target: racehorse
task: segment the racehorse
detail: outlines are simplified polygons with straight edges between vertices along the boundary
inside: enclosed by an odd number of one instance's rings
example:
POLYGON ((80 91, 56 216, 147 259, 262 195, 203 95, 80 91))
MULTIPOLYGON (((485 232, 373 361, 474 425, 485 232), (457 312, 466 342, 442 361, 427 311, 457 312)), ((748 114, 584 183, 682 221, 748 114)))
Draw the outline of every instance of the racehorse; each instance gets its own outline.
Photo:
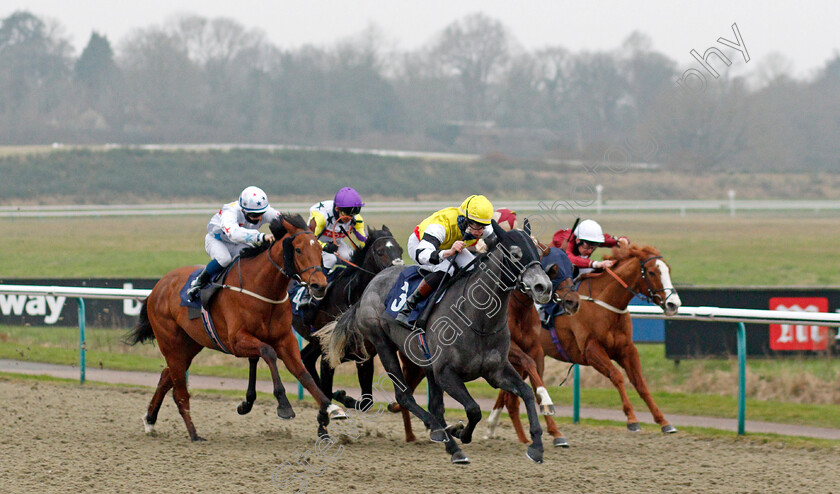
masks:
POLYGON ((650 246, 639 246, 613 247, 613 254, 605 258, 619 261, 610 271, 583 278, 578 290, 583 303, 577 313, 568 317, 559 316, 554 319, 558 344, 554 343, 548 331, 541 331, 541 343, 546 355, 561 361, 591 366, 609 379, 619 392, 627 420, 627 428, 631 431, 639 431, 640 427, 624 387, 623 376, 610 360, 615 360, 626 372, 628 377, 646 404, 663 433, 674 433, 678 430, 668 422, 655 404, 642 374, 639 356, 632 338, 632 323, 627 307, 634 296, 638 295, 659 306, 668 315, 676 314, 681 304, 679 296, 671 281, 670 268, 663 258, 659 250, 650 246))
MULTIPOLYGON (((520 290, 514 290, 508 306, 508 326, 512 337, 508 359, 521 376, 528 377, 536 394, 540 399, 540 411, 545 417, 547 430, 554 438, 553 444, 557 447, 569 447, 568 442, 559 430, 553 419, 554 407, 542 379, 544 368, 544 353, 540 340, 541 325, 539 313, 528 295, 520 290)), ((572 288, 573 267, 564 252, 558 249, 551 249, 534 238, 538 250, 544 260, 543 265, 555 289, 552 297, 555 302, 562 304, 562 313, 568 315, 577 312, 580 302, 578 295, 572 288)), ((519 413, 519 403, 516 395, 501 390, 488 420, 489 431, 485 439, 493 436, 500 417, 502 407, 506 406, 513 422, 518 425, 517 431, 519 440, 524 443, 529 442, 522 429, 519 413)), ((409 387, 414 390, 424 376, 423 370, 401 354, 400 357, 409 387)), ((402 411, 406 442, 416 441, 408 411, 396 404, 392 404, 387 408, 393 412, 402 411)), ((524 228, 525 233, 530 233, 530 225, 526 218, 524 228)))
MULTIPOLYGON (((340 317, 338 321, 321 329, 331 364, 336 365, 345 353, 348 341, 358 342, 363 338, 373 343, 385 369, 394 383, 396 398, 399 404, 421 419, 430 431, 430 438, 436 442, 444 442, 453 463, 469 463, 468 459, 460 449, 453 436, 465 444, 471 442, 474 429, 481 417, 480 407, 469 394, 464 383, 482 377, 492 386, 514 392, 525 401, 529 419, 532 442, 526 453, 531 460, 541 464, 543 455, 542 434, 532 392, 507 359, 510 343, 510 335, 507 325, 507 308, 511 291, 519 286, 539 302, 546 303, 551 295, 551 282, 539 264, 539 255, 532 241, 523 231, 504 232, 494 220, 492 224, 497 240, 487 253, 479 255, 471 264, 475 269, 463 268, 442 295, 433 295, 437 302, 428 318, 426 331, 407 329, 386 313, 385 299, 404 268, 398 267, 388 268, 374 278, 359 301, 340 317), (429 384, 431 414, 416 403, 406 383, 397 356, 397 350, 408 356, 425 370, 429 384), (466 426, 445 427, 442 390, 464 405, 469 420, 466 426)), ((350 347, 358 355, 362 349, 350 347)))
MULTIPOLYGON (((332 383, 334 370, 324 358, 321 359, 320 379, 315 364, 322 352, 319 338, 312 335, 318 330, 335 319, 352 304, 359 300, 365 288, 377 273, 390 266, 403 264, 402 257, 403 250, 386 225, 381 230, 373 229, 369 231, 365 245, 354 252, 351 259, 347 260, 334 280, 330 283, 312 321, 304 321, 302 317, 294 315, 292 321, 293 327, 308 343, 301 353, 302 360, 307 370, 327 397, 333 398, 332 383)), ((334 396, 347 407, 365 411, 372 403, 372 384, 374 372, 374 360, 370 358, 356 364, 362 395, 361 403, 341 391, 334 396)), ((245 400, 236 409, 241 416, 251 411, 256 396, 256 368, 259 358, 251 358, 248 387, 245 400)))
MULTIPOLYGON (((282 215, 269 225, 276 242, 244 250, 236 264, 227 274, 209 309, 218 337, 217 341, 236 357, 261 358, 269 365, 274 386, 274 395, 278 402, 277 415, 284 420, 295 416, 279 377, 276 362, 278 355, 289 370, 307 389, 319 404, 318 435, 325 435, 331 413, 337 418, 344 413, 323 394, 302 364, 297 342, 291 327, 291 308, 288 302, 287 287, 292 277, 306 284, 315 299, 323 296, 327 285, 321 262, 321 247, 300 216, 282 215)), ((168 273, 156 284, 148 298, 142 304, 139 323, 125 338, 129 345, 156 339, 167 364, 163 371, 143 421, 147 433, 152 433, 162 401, 170 388, 192 441, 204 440, 197 433, 190 416, 189 395, 187 390, 186 373, 194 357, 205 347, 220 350, 220 345, 207 334, 200 319, 189 319, 187 307, 181 305, 180 293, 195 267, 182 267, 168 273)))

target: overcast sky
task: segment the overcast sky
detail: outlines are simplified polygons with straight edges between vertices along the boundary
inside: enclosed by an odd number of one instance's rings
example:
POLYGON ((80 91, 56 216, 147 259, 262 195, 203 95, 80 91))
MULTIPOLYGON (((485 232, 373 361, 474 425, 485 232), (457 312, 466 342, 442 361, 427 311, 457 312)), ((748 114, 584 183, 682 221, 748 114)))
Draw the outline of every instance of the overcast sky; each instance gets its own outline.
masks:
POLYGON ((697 64, 689 53, 693 48, 702 54, 721 37, 735 41, 731 25, 737 24, 749 54, 751 67, 760 64, 770 53, 779 52, 791 61, 794 75, 804 78, 820 67, 840 49, 840 2, 826 0, 818 1, 738 0, 716 1, 642 0, 632 1, 580 0, 409 0, 227 0, 1 0, 0 19, 17 10, 27 10, 39 16, 55 19, 66 28, 78 55, 94 30, 107 36, 115 45, 132 29, 160 25, 177 14, 190 13, 210 18, 223 17, 235 19, 245 26, 262 29, 271 41, 281 48, 294 48, 309 43, 326 47, 375 23, 399 49, 408 50, 424 45, 448 24, 469 14, 480 11, 503 22, 522 45, 529 50, 549 46, 562 46, 573 51, 617 49, 630 32, 637 30, 650 35, 655 50, 662 52, 685 67, 697 64))

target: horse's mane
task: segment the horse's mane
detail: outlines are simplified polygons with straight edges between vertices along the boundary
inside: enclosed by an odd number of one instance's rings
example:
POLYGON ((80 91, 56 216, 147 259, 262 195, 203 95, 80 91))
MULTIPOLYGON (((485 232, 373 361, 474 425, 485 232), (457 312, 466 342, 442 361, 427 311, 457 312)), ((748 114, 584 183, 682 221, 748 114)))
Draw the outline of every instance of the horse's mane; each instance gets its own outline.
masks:
POLYGON ((605 260, 613 259, 620 262, 620 261, 631 258, 641 259, 645 259, 662 255, 658 248, 652 246, 633 244, 629 245, 629 251, 627 256, 613 255, 612 254, 604 256, 605 260))
POLYGON ((377 239, 385 237, 393 237, 392 233, 386 229, 378 230, 371 227, 368 231, 367 239, 365 244, 362 248, 356 249, 348 260, 355 265, 346 265, 343 269, 337 276, 335 281, 355 274, 359 269, 357 266, 361 266, 363 264, 368 251, 377 239))
MULTIPOLYGON (((279 217, 272 221, 269 225, 269 229, 277 241, 288 233, 284 221, 298 229, 304 230, 308 230, 308 226, 300 214, 281 213, 279 217)), ((271 244, 267 243, 248 247, 244 249, 239 256, 243 259, 255 257, 270 248, 271 244)))

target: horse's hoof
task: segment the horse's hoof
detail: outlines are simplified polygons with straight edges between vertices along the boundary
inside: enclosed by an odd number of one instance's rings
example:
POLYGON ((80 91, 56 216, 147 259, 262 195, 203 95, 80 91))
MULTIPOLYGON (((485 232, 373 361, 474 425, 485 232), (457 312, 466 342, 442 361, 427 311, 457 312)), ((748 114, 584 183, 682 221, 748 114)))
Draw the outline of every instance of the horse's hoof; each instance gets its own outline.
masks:
POLYGON ((526 455, 529 459, 535 463, 539 464, 543 464, 543 452, 542 448, 535 447, 534 445, 530 445, 527 450, 526 455))
POLYGON ((290 420, 295 417, 295 413, 291 407, 286 408, 278 407, 277 412, 278 417, 284 420, 290 420))
POLYGON ((453 424, 446 427, 445 430, 451 435, 455 437, 460 439, 461 435, 465 428, 464 424, 461 422, 456 423, 458 424, 453 424))
POLYGON ((399 404, 395 402, 392 402, 388 404, 387 409, 389 412, 394 413, 400 413, 402 409, 401 408, 399 404))
POLYGON ((193 437, 191 437, 191 440, 194 442, 203 442, 207 440, 197 435, 193 437))
POLYGON ((145 414, 143 417, 143 421, 145 434, 150 435, 155 435, 154 426, 154 424, 148 422, 148 418, 145 414))
POLYGON ((661 431, 662 429, 662 433, 670 434, 678 432, 678 429, 672 425, 669 424, 667 425, 662 426, 661 431))
POLYGON ((637 422, 633 422, 635 423, 628 423, 627 426, 628 431, 633 432, 639 432, 641 429, 641 425, 637 422))
POLYGON ((253 404, 253 403, 245 401, 242 401, 237 407, 237 412, 239 415, 243 415, 247 414, 252 410, 253 404))
POLYGON ((430 441, 438 443, 443 443, 447 441, 449 437, 445 429, 439 429, 437 430, 431 431, 430 436, 430 441))
POLYGON ((548 405, 540 405, 540 414, 542 415, 551 416, 555 415, 556 411, 554 406, 555 405, 552 404, 548 405))
POLYGON ((469 464, 470 462, 469 458, 460 450, 459 450, 452 454, 451 460, 453 464, 469 464))
POLYGON ((335 400, 343 403, 346 397, 346 391, 342 390, 338 390, 333 393, 333 399, 335 400))
POLYGON ((342 420, 347 418, 345 412, 341 408, 334 404, 330 404, 327 408, 328 417, 332 420, 342 420))
POLYGON ((561 436, 561 437, 554 438, 553 442, 553 446, 556 447, 566 448, 570 448, 570 445, 566 439, 566 438, 561 436))

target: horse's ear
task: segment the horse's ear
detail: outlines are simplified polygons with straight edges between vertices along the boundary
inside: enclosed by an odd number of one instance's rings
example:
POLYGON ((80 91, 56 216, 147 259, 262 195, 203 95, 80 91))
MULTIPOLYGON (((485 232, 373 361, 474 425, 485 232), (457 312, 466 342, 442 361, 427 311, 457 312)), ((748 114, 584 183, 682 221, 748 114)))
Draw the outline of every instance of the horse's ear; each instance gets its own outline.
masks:
POLYGON ((384 231, 390 233, 391 233, 390 229, 385 225, 383 223, 382 227, 382 231, 384 231))
POLYGON ((523 222, 523 229, 527 235, 531 236, 531 227, 530 222, 528 218, 525 218, 523 222))
POLYGON ((498 239, 500 240, 506 236, 507 232, 503 229, 501 227, 496 221, 495 219, 491 221, 491 225, 493 229, 493 231, 498 239))

